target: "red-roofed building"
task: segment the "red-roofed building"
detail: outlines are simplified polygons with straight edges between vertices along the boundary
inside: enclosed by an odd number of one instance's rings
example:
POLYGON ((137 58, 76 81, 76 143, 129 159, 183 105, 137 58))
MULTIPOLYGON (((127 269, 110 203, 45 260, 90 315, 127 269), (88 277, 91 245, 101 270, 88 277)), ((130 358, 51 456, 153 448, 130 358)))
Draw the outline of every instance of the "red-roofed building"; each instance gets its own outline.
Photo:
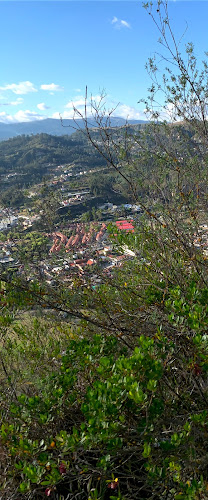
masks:
POLYGON ((95 261, 93 259, 89 259, 87 262, 87 265, 91 265, 95 264, 95 261))
POLYGON ((127 231, 132 232, 134 232, 134 226, 132 224, 133 220, 127 221, 129 220, 123 220, 119 221, 116 221, 116 225, 118 229, 127 231))

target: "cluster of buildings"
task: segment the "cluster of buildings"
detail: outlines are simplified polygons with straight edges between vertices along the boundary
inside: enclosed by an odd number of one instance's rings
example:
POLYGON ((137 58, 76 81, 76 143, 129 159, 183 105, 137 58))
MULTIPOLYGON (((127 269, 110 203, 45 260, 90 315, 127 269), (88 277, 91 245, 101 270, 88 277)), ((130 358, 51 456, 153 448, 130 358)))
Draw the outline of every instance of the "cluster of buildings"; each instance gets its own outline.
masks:
POLYGON ((75 277, 82 277, 83 280, 86 277, 90 278, 92 284, 95 285, 102 281, 102 276, 106 276, 111 277, 114 267, 121 267, 127 260, 132 259, 135 255, 132 251, 131 255, 128 251, 121 254, 114 251, 111 244, 106 244, 96 249, 85 248, 76 253, 69 256, 69 257, 57 259, 55 264, 48 259, 41 263, 41 275, 44 276, 47 283, 52 286, 56 286, 57 280, 61 279, 62 283, 66 282, 69 286, 69 283, 73 287, 75 277))
POLYGON ((206 224, 202 224, 199 226, 199 230, 197 235, 195 232, 195 235, 194 244, 196 248, 202 248, 205 256, 208 257, 208 225, 206 224))
POLYGON ((8 228, 8 230, 12 228, 18 224, 18 216, 15 214, 14 214, 12 210, 8 209, 2 209, 4 208, 0 209, 0 231, 7 230, 8 228))
POLYGON ((8 240, 4 242, 0 242, 0 264, 10 264, 14 262, 14 258, 12 256, 12 247, 14 246, 14 242, 8 239, 8 240))
POLYGON ((78 192, 72 193, 68 193, 66 199, 62 200, 61 205, 65 207, 65 206, 69 206, 71 204, 78 202, 84 201, 87 197, 89 194, 89 190, 87 191, 78 192))
MULTIPOLYGON (((54 240, 50 248, 48 257, 41 264, 41 272, 49 285, 56 286, 56 279, 60 279, 64 282, 66 282, 73 287, 74 277, 79 276, 83 278, 86 276, 91 277, 92 285, 97 285, 101 280, 101 275, 111 276, 113 268, 122 266, 125 261, 133 258, 135 254, 125 246, 122 251, 115 251, 111 242, 110 242, 106 224, 104 223, 91 222, 87 224, 81 223, 72 223, 68 229, 72 233, 68 237, 62 232, 58 231, 47 235, 54 240)), ((122 221, 128 228, 122 228, 131 232, 134 230, 132 222, 122 221)))
POLYGON ((57 231, 52 234, 53 240, 53 244, 50 249, 49 253, 57 253, 64 248, 67 253, 72 249, 76 248, 77 249, 82 249, 82 247, 88 246, 94 242, 99 242, 103 239, 107 228, 103 222, 100 227, 98 231, 98 223, 92 223, 86 227, 86 225, 82 223, 72 224, 71 231, 72 233, 68 239, 63 233, 57 231))

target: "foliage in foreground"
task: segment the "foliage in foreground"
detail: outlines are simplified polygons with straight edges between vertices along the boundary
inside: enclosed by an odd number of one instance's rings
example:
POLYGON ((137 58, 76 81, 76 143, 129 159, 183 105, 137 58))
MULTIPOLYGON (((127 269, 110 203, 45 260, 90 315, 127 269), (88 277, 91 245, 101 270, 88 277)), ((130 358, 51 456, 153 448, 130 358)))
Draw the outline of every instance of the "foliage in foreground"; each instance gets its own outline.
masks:
MULTIPOLYGON (((137 290, 142 290, 132 264, 132 276, 124 267, 117 279, 121 291, 112 287, 110 300, 120 302, 124 317, 129 295, 130 316, 132 323, 129 327, 129 336, 118 332, 111 334, 93 326, 81 325, 72 328, 69 324, 38 318, 28 320, 27 312, 21 321, 10 313, 6 306, 1 317, 1 428, 0 433, 1 451, 1 498, 62 498, 105 499, 109 498, 132 499, 201 499, 207 497, 208 482, 206 449, 208 444, 208 408, 207 373, 208 369, 207 304, 208 287, 198 288, 196 278, 189 268, 189 278, 185 292, 177 284, 169 286, 164 300, 164 284, 160 288, 153 282, 138 303, 134 297, 134 311, 126 281, 135 280, 137 290), (141 299, 144 307, 134 320, 134 332, 131 326, 141 299), (160 326, 156 326, 154 315, 160 312, 161 316, 160 326), (144 314, 148 315, 150 330, 145 329, 144 314)), ((106 285, 102 285, 98 293, 107 292, 106 285)))

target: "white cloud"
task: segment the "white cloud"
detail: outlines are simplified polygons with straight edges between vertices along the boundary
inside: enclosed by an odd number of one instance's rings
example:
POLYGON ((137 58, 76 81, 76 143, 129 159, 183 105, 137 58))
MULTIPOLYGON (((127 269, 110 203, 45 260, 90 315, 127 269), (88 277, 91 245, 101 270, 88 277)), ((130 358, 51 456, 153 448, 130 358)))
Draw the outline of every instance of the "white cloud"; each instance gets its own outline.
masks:
POLYGON ((18 84, 12 83, 13 84, 8 84, 2 87, 0 87, 0 90, 6 91, 7 90, 11 90, 13 93, 21 95, 22 94, 26 94, 32 92, 37 92, 37 90, 34 86, 30 81, 26 81, 24 82, 19 82, 18 84))
POLYGON ((72 110, 75 106, 75 108, 79 106, 84 106, 85 104, 85 98, 83 97, 79 97, 81 98, 76 98, 73 100, 68 102, 65 107, 68 108, 72 108, 72 110))
POLYGON ((68 102, 65 106, 66 109, 67 107, 67 111, 63 111, 63 113, 54 113, 53 118, 60 118, 60 114, 63 119, 80 118, 85 115, 85 105, 86 103, 86 108, 87 116, 92 116, 94 113, 93 106, 99 110, 105 103, 105 99, 103 97, 103 100, 100 94, 96 95, 92 95, 87 99, 83 96, 77 96, 72 100, 68 102))
POLYGON ((101 95, 100 94, 96 95, 93 95, 86 99, 84 96, 77 96, 72 100, 67 103, 65 107, 71 109, 76 109, 82 107, 84 108, 86 102, 87 106, 90 106, 91 108, 91 104, 94 104, 98 106, 102 99, 101 95))
POLYGON ((81 92, 81 89, 79 88, 74 89, 75 92, 81 92))
MULTIPOLYGON (((117 105, 116 105, 115 101, 111 100, 107 95, 102 98, 102 95, 92 95, 86 102, 86 108, 87 116, 89 117, 95 114, 94 107, 99 111, 100 109, 100 114, 106 113, 106 117, 110 113, 115 117, 121 117, 128 120, 147 120, 147 115, 146 117, 145 111, 139 110, 134 107, 122 103, 117 105)), ((63 119, 67 119, 80 118, 85 115, 85 96, 76 96, 73 100, 68 102, 65 106, 65 110, 62 112, 57 112, 52 115, 52 118, 60 119, 60 114, 63 119)))
POLYGON ((18 98, 14 101, 4 103, 0 103, 0 106, 15 106, 19 105, 23 102, 23 98, 18 98))
POLYGON ((63 91, 64 89, 64 87, 62 87, 59 85, 52 83, 50 84, 42 84, 40 88, 43 90, 55 92, 58 91, 63 91))
POLYGON ((20 110, 14 115, 15 119, 19 122, 27 122, 36 120, 40 120, 45 119, 45 116, 39 114, 35 112, 28 110, 24 111, 20 110))
POLYGON ((17 98, 16 100, 11 102, 10 104, 9 102, 10 105, 15 106, 19 105, 23 102, 23 98, 17 98))
POLYGON ((14 122, 13 116, 10 115, 5 112, 0 112, 0 122, 7 123, 9 123, 14 122))
POLYGON ((8 114, 5 112, 1 112, 0 115, 0 122, 2 122, 6 124, 11 123, 27 122, 45 119, 45 116, 39 114, 35 112, 28 110, 25 111, 21 110, 14 114, 13 116, 8 114))
POLYGON ((129 28, 131 27, 129 23, 127 21, 123 20, 120 21, 121 25, 121 26, 129 28))
MULTIPOLYGON (((68 111, 64 111, 63 113, 56 112, 50 117, 56 119, 60 119, 60 115, 62 119, 71 119, 75 118, 75 114, 73 109, 72 109, 68 111)), ((83 113, 83 110, 81 109, 78 111, 81 113, 83 113)), ((76 114, 76 118, 79 118, 79 115, 78 117, 76 114)), ((81 118, 81 115, 80 117, 81 118)))
POLYGON ((130 23, 127 22, 127 21, 120 19, 118 19, 115 15, 111 22, 111 24, 113 24, 116 29, 126 28, 130 29, 131 27, 130 23))
POLYGON ((48 106, 44 103, 39 103, 38 105, 37 103, 37 108, 42 111, 44 111, 51 108, 48 107, 50 106, 48 106))
MULTIPOLYGON (((145 115, 145 111, 137 110, 136 108, 123 104, 119 104, 115 109, 112 114, 112 116, 117 117, 121 117, 127 120, 147 120, 147 116, 145 115)), ((60 119, 60 114, 63 119, 71 119, 75 118, 76 119, 80 118, 85 115, 85 106, 80 104, 79 106, 78 101, 74 103, 74 108, 70 105, 71 106, 66 105, 68 109, 61 113, 57 112, 52 115, 52 118, 60 119), (75 112, 74 110, 75 107, 75 112)), ((88 101, 86 108, 87 116, 90 117, 94 114, 91 106, 88 101)), ((111 112, 112 107, 108 106, 106 108, 106 117, 108 114, 108 112, 111 112)))
MULTIPOLYGON (((78 119, 84 117, 85 113, 85 107, 83 106, 78 106, 80 107, 76 107, 76 111, 72 108, 67 111, 63 111, 62 113, 58 112, 54 113, 51 117, 51 118, 60 119, 60 115, 62 119, 78 119)), ((87 115, 88 117, 92 116, 92 110, 90 105, 87 105, 86 109, 87 115)))
POLYGON ((113 111, 113 116, 116 116, 121 117, 128 120, 146 120, 147 118, 144 111, 140 111, 133 107, 123 104, 119 104, 116 108, 114 112, 113 111))

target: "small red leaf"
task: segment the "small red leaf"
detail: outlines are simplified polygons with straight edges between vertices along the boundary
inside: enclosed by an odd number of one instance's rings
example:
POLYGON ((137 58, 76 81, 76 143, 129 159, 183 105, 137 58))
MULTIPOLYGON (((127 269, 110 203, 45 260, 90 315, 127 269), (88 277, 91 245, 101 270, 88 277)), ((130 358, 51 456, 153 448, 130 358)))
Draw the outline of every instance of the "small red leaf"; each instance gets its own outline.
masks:
POLYGON ((51 495, 52 489, 50 488, 46 488, 45 493, 45 495, 49 497, 51 495))
POLYGON ((108 488, 113 489, 111 490, 115 490, 118 486, 118 481, 112 481, 112 482, 108 484, 108 488))
POLYGON ((61 463, 59 466, 59 470, 60 474, 65 474, 66 472, 66 468, 65 464, 61 463))

